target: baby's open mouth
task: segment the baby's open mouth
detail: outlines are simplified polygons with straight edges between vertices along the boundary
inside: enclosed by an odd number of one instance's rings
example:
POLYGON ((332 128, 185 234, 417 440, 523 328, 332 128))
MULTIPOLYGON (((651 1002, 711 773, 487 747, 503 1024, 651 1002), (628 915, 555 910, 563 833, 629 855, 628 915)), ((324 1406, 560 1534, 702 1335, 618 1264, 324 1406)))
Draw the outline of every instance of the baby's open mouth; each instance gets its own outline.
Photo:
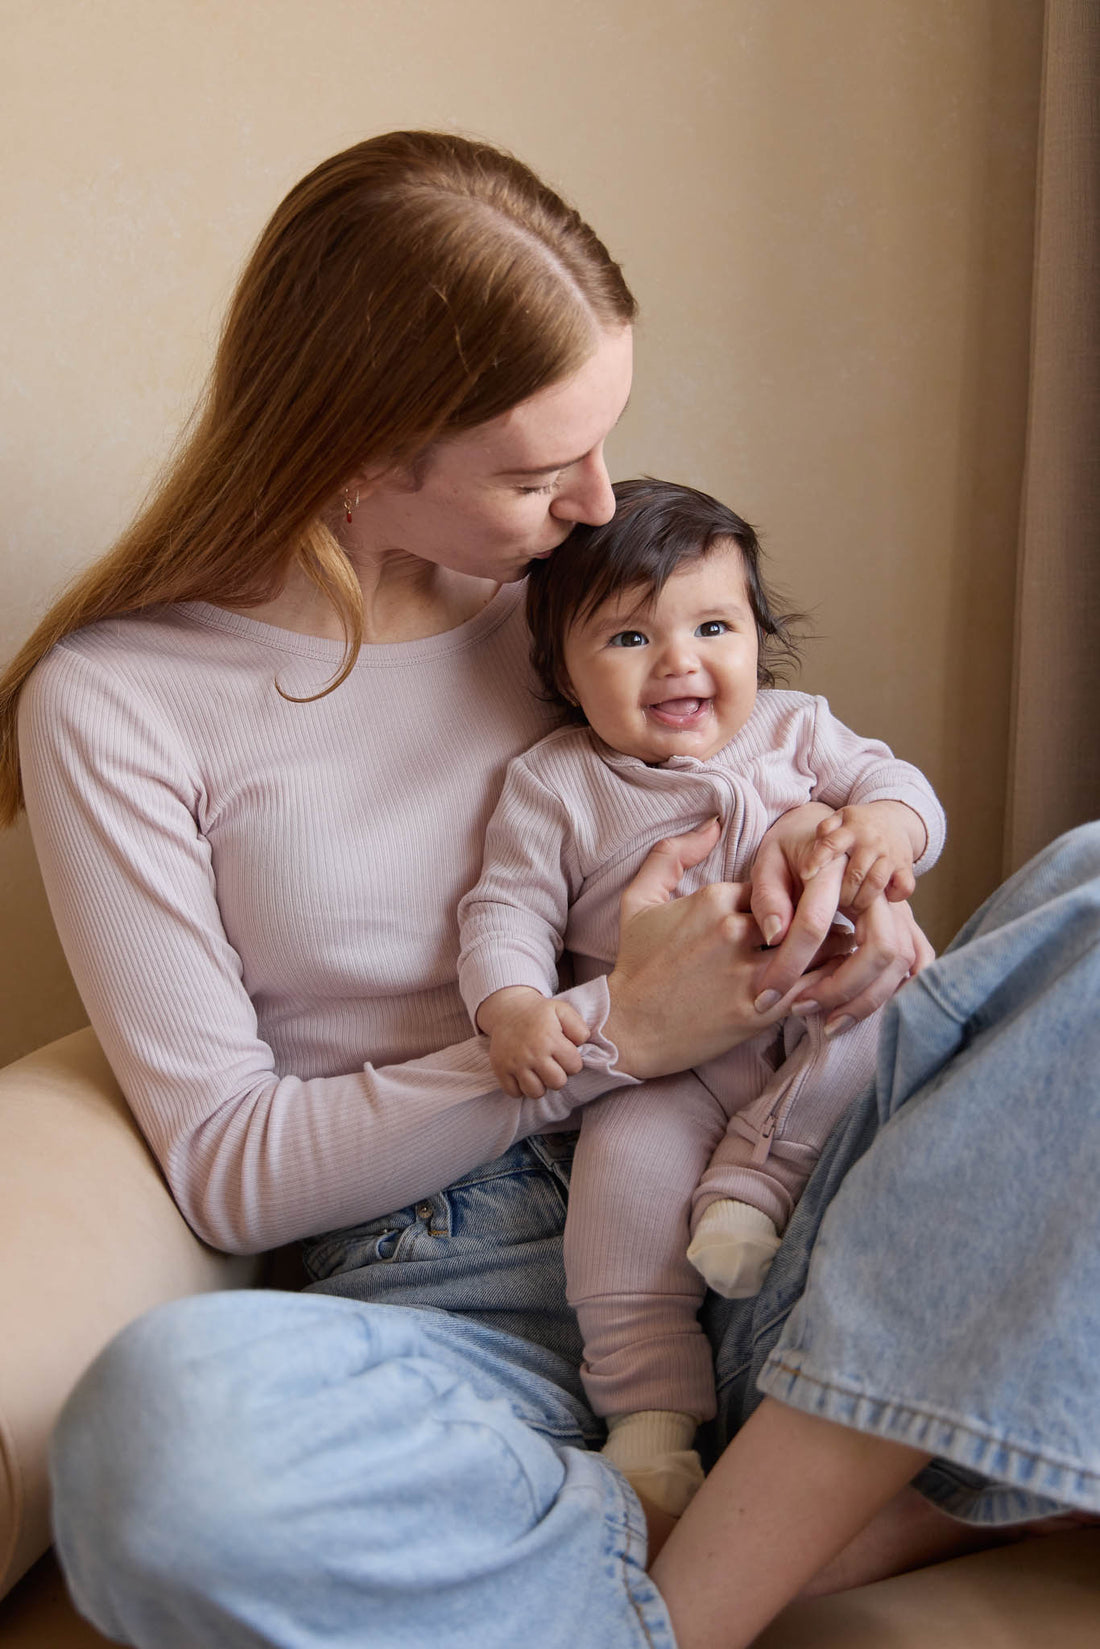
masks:
POLYGON ((698 718, 709 705, 711 700, 697 697, 687 697, 670 699, 647 705, 647 713, 668 726, 679 726, 689 723, 698 718))

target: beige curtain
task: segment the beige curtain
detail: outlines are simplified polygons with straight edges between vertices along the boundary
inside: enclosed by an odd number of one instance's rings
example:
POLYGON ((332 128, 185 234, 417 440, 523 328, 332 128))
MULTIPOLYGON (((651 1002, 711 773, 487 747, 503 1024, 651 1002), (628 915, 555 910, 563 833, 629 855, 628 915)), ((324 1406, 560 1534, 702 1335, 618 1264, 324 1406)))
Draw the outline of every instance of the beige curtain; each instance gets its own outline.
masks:
POLYGON ((1006 831, 1006 870, 1012 870, 1063 830, 1100 814, 1100 302, 1100 201, 1100 4, 1095 0, 1049 0, 1047 8, 1040 141, 1028 434, 1018 571, 1013 723, 1006 831))

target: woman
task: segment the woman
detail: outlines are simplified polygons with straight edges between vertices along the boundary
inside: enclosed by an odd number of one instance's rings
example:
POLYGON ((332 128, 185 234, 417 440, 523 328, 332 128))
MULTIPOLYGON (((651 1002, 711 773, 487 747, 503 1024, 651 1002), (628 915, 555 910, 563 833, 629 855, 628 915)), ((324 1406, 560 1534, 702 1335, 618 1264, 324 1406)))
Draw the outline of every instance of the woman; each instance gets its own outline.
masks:
MULTIPOLYGON (((800 1343, 786 1333, 763 1377, 769 1390, 656 1562, 659 1592, 645 1573, 645 1522, 625 1483, 583 1447, 597 1432, 578 1395, 576 1330, 561 1293, 560 1230, 572 1113, 602 1092, 694 1064, 754 1034, 809 993, 834 1022, 871 1011, 928 958, 904 907, 871 904, 853 957, 807 974, 840 892, 844 863, 826 866, 791 910, 791 872, 823 810, 788 816, 767 844, 748 913, 745 890, 727 886, 672 900, 683 867, 710 849, 708 828, 658 849, 628 896, 614 974, 569 994, 591 1031, 564 1088, 536 1102, 494 1092, 483 1042, 468 1038, 454 979, 456 901, 472 880, 505 762, 546 726, 528 683, 517 579, 580 521, 603 522, 613 509, 602 445, 627 399, 633 302, 618 269, 589 228, 521 165, 483 145, 414 132, 369 141, 322 165, 292 192, 261 239, 230 311, 205 412, 161 493, 112 554, 48 617, 5 680, 8 810, 16 807, 15 698, 26 801, 58 925, 92 1021, 187 1219, 217 1246, 250 1252, 302 1237, 311 1291, 184 1302, 136 1323, 100 1359, 71 1400, 54 1453, 58 1544, 77 1600, 107 1634, 137 1645, 380 1642, 414 1634, 470 1643, 672 1643, 740 1643, 888 1503, 911 1561, 914 1523, 896 1494, 932 1452, 961 1456, 879 1402, 820 1398, 820 1369, 794 1367, 800 1343), (774 1539, 793 1505, 817 1507, 797 1541, 774 1539), (728 1535, 748 1497, 753 1537, 728 1535), (760 931, 783 944, 762 958, 760 931)), ((728 1430, 757 1400, 750 1381, 802 1289, 806 1258, 825 1202, 879 1120, 872 1095, 834 1138, 753 1313, 729 1311, 716 1328, 728 1430)), ((943 1210, 892 1182, 840 1197, 815 1263, 853 1266, 860 1329, 890 1336, 906 1376, 924 1390, 928 1323, 896 1325, 896 1302, 865 1300, 860 1244, 879 1248, 883 1198, 911 1241, 918 1224, 942 1241, 943 1210)), ((971 1360, 953 1358, 958 1391, 990 1396, 971 1360)), ((1041 1007, 1028 1004, 1029 1046, 1050 1045, 1041 1007)), ((866 1157, 897 1179, 888 1130, 866 1157)), ((801 1307, 803 1339, 820 1328, 809 1291, 801 1307)), ((981 1129, 973 1069, 960 1081, 981 1129)))

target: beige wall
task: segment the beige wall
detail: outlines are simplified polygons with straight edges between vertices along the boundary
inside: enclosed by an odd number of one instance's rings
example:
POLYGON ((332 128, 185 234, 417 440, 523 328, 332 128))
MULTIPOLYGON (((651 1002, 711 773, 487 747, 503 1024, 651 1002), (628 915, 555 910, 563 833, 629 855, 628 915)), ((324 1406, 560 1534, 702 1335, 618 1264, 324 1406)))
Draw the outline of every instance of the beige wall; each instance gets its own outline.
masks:
MULTIPOLYGON (((196 392, 235 269, 277 199, 316 160, 364 135, 404 124, 455 127, 509 145, 573 197, 622 259, 643 307, 636 395, 610 455, 615 474, 658 473, 715 490, 765 530, 778 577, 817 623, 801 684, 827 693, 842 716, 924 765, 944 795, 954 827, 946 861, 922 893, 922 915, 940 941, 996 880, 1002 827, 1011 616, 1025 379, 1042 0, 334 0, 0 0, 4 94, 0 115, 0 210, 17 252, 2 289, 3 548, 0 655, 8 657, 62 578, 105 547, 140 497, 196 392)), ((31 1047, 83 1020, 48 924, 25 830, 0 841, 0 1059, 31 1047)))

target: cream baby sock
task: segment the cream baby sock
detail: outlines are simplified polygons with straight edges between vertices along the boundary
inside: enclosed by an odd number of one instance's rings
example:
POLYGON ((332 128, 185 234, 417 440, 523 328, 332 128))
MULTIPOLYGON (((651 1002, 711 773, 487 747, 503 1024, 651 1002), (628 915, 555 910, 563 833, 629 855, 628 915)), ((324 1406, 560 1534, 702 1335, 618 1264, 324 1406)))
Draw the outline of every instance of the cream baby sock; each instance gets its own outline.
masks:
POLYGON ((711 1203, 704 1212, 687 1252, 687 1258, 714 1291, 728 1298, 747 1298, 756 1294, 762 1285, 781 1240, 775 1224, 766 1214, 749 1204, 729 1199, 721 1199, 711 1203))
POLYGON ((640 1411, 635 1413, 607 1418, 609 1436, 602 1452, 627 1478, 636 1491, 655 1505, 675 1516, 680 1516, 705 1478, 698 1453, 690 1447, 699 1423, 696 1417, 675 1411, 640 1411))

